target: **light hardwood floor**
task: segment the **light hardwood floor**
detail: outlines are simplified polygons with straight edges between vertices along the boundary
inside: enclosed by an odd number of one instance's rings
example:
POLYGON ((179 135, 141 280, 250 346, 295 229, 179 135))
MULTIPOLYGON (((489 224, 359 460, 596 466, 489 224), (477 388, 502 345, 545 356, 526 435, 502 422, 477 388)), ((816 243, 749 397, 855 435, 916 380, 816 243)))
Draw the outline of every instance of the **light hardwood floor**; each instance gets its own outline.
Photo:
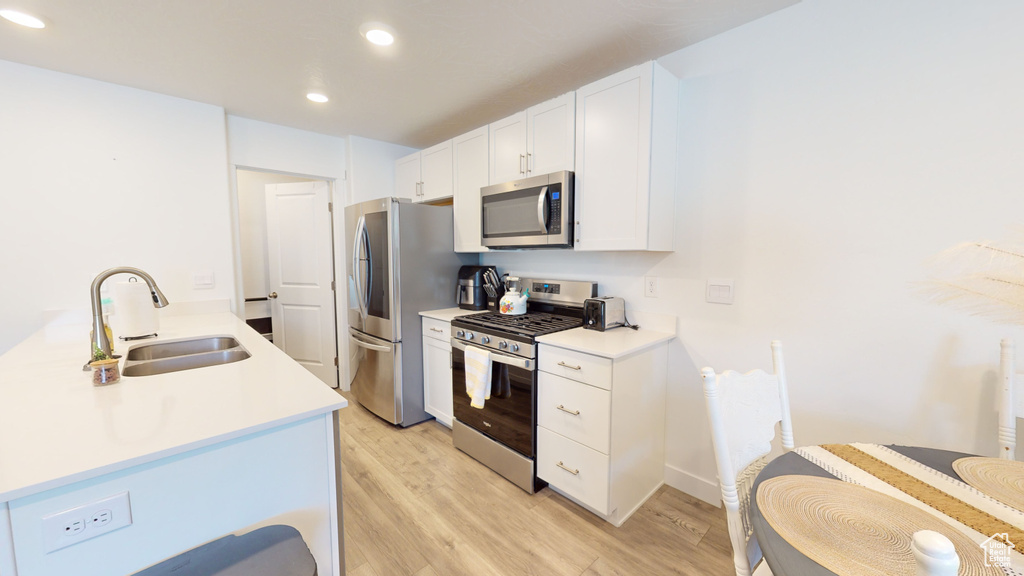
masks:
POLYGON ((665 486, 618 529, 547 488, 531 496, 452 446, 450 430, 432 420, 406 429, 391 426, 365 410, 346 394, 351 404, 341 411, 340 447, 343 465, 342 477, 347 575, 352 576, 533 576, 732 575, 733 571, 724 511, 665 486))

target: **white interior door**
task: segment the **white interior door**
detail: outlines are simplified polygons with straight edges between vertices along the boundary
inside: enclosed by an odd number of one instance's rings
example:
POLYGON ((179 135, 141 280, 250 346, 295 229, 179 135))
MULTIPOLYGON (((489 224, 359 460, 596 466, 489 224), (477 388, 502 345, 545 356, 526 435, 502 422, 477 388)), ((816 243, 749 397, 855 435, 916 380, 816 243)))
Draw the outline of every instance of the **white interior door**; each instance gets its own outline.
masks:
POLYGON ((337 350, 334 307, 332 234, 328 184, 323 181, 266 185, 268 273, 274 344, 333 388, 338 386, 337 350))

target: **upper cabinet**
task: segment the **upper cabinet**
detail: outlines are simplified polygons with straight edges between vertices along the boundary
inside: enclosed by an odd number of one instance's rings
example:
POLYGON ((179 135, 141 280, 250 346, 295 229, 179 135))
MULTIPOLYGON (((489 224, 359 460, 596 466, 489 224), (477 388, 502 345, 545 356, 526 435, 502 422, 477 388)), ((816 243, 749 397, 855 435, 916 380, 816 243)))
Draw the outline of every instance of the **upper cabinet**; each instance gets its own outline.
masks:
POLYGON ((453 170, 452 141, 448 140, 439 144, 399 159, 395 163, 396 196, 411 198, 416 202, 428 202, 453 197, 453 170))
POLYGON ((575 250, 588 251, 646 250, 671 252, 673 237, 678 91, 678 79, 655 62, 646 62, 576 90, 575 206, 576 220, 575 250))
POLYGON ((488 126, 484 126, 452 140, 452 149, 454 180, 453 208, 454 216, 454 248, 456 252, 484 252, 489 250, 481 244, 481 188, 488 185, 488 126))
POLYGON ((570 92, 489 125, 489 182, 495 184, 565 170, 572 171, 575 160, 575 119, 576 94, 570 92))

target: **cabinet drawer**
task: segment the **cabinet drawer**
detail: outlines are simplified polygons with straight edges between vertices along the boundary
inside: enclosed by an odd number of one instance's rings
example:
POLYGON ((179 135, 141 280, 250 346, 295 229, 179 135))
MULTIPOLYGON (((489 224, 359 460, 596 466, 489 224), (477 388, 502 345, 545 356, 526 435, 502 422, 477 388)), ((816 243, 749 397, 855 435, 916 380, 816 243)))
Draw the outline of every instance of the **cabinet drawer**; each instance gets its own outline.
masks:
POLYGON ((583 504, 602 514, 608 514, 609 502, 609 460, 608 456, 564 437, 543 427, 537 426, 537 476, 583 504))
POLYGON ((609 453, 610 433, 610 409, 611 395, 610 391, 540 371, 538 389, 538 424, 550 430, 605 454, 609 453))
POLYGON ((612 363, 610 359, 570 350, 541 344, 538 354, 538 364, 539 370, 589 384, 607 390, 611 390, 612 370, 612 363))
POLYGON ((427 337, 441 340, 450 341, 451 337, 451 326, 450 322, 441 321, 433 318, 422 317, 422 334, 427 337))

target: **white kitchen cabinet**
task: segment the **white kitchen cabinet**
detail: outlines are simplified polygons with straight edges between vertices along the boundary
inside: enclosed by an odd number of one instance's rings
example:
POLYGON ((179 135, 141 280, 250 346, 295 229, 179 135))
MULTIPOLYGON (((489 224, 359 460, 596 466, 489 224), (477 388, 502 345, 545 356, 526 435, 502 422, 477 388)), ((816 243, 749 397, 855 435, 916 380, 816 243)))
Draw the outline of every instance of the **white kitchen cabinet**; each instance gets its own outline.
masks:
POLYGON ((490 183, 496 184, 563 170, 573 171, 575 161, 575 93, 570 92, 489 125, 489 139, 490 183))
POLYGON ((453 198, 454 228, 454 248, 456 252, 485 252, 489 250, 481 244, 481 188, 489 184, 488 155, 488 127, 484 126, 452 140, 453 172, 454 183, 453 198))
POLYGON ((422 328, 424 396, 425 411, 435 417, 437 421, 450 428, 452 424, 453 412, 453 398, 450 337, 451 323, 432 318, 422 317, 422 328))
POLYGON ((620 72, 576 90, 575 210, 576 222, 575 249, 587 251, 642 250, 672 251, 673 236, 678 92, 678 79, 655 62, 648 62, 620 72))
POLYGON ((452 140, 449 140, 399 159, 395 163, 395 194, 399 197, 410 198, 417 202, 430 202, 452 197, 453 189, 452 140))
POLYGON ((395 196, 401 198, 417 199, 419 196, 419 191, 421 178, 420 165, 420 151, 416 153, 406 156, 395 161, 395 196))
POLYGON ((542 343, 538 349, 537 452, 537 475, 557 491, 618 527, 664 483, 664 453, 667 341, 659 342, 623 357, 609 358, 542 343))

